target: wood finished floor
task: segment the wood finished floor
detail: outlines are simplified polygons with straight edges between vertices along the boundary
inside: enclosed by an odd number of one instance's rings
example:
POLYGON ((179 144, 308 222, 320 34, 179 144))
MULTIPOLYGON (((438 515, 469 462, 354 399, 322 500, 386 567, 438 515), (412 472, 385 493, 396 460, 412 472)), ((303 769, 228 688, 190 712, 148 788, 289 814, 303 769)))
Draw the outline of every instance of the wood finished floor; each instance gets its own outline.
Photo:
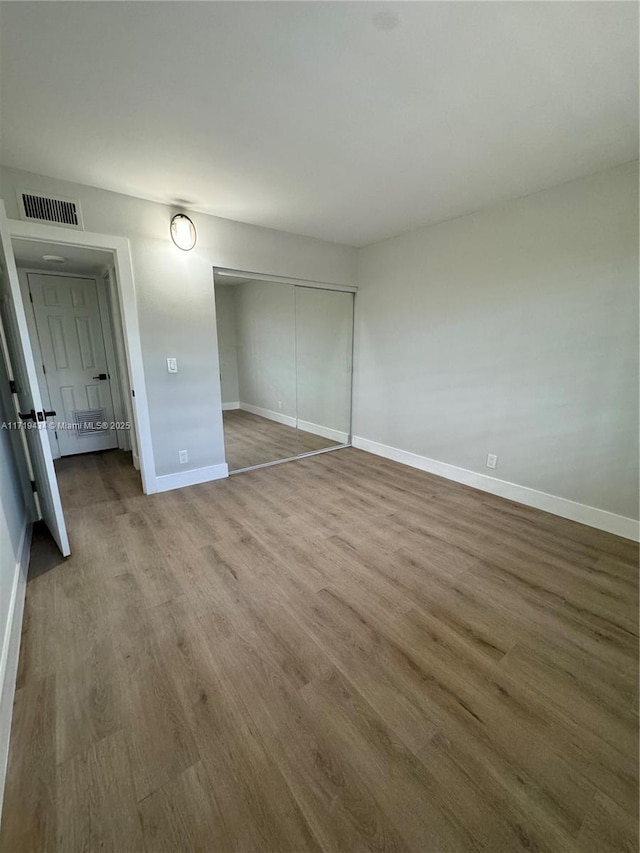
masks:
POLYGON ((242 410, 230 410, 223 413, 226 457, 230 471, 296 456, 300 454, 335 446, 336 442, 318 435, 300 430, 242 410))
POLYGON ((74 555, 64 563, 36 542, 27 596, 0 846, 7 853, 114 851, 238 853, 502 851, 614 852, 637 851, 638 743, 637 547, 626 541, 349 448, 179 491, 143 497, 127 456, 118 451, 63 460, 59 470, 74 555))

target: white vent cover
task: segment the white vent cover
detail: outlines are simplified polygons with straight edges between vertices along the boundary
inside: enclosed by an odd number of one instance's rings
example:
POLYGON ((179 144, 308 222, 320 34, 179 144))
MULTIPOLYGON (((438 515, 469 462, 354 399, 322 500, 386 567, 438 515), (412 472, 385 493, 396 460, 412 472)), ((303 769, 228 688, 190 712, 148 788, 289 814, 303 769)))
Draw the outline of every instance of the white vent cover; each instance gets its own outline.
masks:
POLYGON ((77 201, 58 197, 38 194, 27 191, 18 191, 18 199, 21 218, 28 221, 47 223, 53 223, 81 230, 83 226, 79 203, 77 201))
POLYGON ((96 408, 98 409, 78 410, 73 410, 74 422, 73 426, 76 436, 81 437, 106 432, 107 430, 105 426, 106 420, 106 413, 104 408, 96 408))

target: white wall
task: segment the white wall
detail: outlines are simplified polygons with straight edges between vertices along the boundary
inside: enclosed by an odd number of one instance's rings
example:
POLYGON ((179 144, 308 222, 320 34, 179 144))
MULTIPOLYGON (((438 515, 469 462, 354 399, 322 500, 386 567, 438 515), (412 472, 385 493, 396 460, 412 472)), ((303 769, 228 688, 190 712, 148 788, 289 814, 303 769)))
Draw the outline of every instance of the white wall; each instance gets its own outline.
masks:
POLYGON ((376 442, 535 489, 637 520, 638 514, 638 164, 630 164, 363 248, 359 257, 359 291, 356 302, 356 342, 354 434, 376 442), (484 467, 488 451, 499 455, 496 472, 484 467))
POLYGON ((221 285, 216 282, 215 287, 216 319, 218 339, 222 404, 239 403, 237 348, 236 343, 235 287, 231 285, 221 285))
POLYGON ((169 240, 169 222, 174 209, 170 206, 5 168, 0 171, 0 192, 10 218, 19 218, 15 190, 26 189, 36 192, 55 193, 81 201, 85 230, 128 237, 131 245, 139 315, 141 341, 149 405, 156 473, 162 475, 224 463, 219 371, 212 268, 218 266, 341 284, 355 284, 357 254, 353 248, 194 213, 192 217, 198 232, 198 246, 190 253, 180 252, 169 240), (171 375, 166 372, 166 356, 178 358, 179 374, 171 375), (178 450, 188 449, 189 465, 178 466, 178 450))

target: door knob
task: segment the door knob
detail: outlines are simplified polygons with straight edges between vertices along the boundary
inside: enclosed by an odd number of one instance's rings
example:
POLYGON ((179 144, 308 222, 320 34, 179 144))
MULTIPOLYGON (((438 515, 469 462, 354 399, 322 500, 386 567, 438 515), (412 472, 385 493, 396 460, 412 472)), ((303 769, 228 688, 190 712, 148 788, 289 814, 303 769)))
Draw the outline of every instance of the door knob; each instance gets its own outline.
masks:
POLYGON ((93 377, 93 379, 103 380, 107 380, 110 376, 106 373, 101 373, 93 377))

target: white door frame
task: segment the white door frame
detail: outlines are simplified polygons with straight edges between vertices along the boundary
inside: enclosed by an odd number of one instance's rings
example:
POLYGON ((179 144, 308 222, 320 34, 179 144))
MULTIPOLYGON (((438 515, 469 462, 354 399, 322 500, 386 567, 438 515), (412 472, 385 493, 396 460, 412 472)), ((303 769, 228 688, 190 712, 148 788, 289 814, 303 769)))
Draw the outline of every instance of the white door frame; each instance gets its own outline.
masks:
POLYGON ((129 387, 134 415, 134 427, 136 434, 143 492, 148 495, 157 492, 157 482, 151 437, 150 421, 142 356, 135 289, 129 239, 124 237, 73 230, 58 226, 8 219, 7 223, 10 239, 24 239, 41 242, 111 251, 113 255, 125 342, 129 387))

